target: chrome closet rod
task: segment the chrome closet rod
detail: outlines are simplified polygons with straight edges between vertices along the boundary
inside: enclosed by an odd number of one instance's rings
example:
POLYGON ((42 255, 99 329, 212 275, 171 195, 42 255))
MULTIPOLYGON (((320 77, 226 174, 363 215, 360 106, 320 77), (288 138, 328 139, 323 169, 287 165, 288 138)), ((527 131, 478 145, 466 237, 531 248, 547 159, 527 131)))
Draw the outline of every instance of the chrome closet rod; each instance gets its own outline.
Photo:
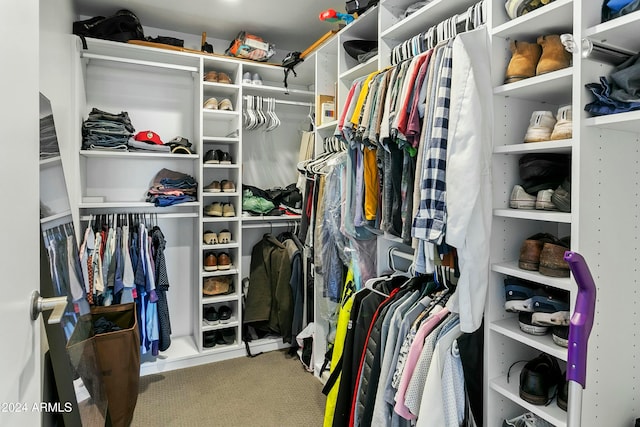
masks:
MULTIPOLYGON (((132 213, 130 214, 151 215, 154 217, 165 219, 182 218, 197 218, 199 214, 195 213, 148 213, 150 212, 144 213, 132 213)), ((80 217, 80 221, 88 221, 97 215, 101 215, 100 213, 95 215, 85 215, 80 217)), ((119 215, 126 215, 130 213, 117 213, 113 212, 105 215, 112 215, 110 214, 119 215)))

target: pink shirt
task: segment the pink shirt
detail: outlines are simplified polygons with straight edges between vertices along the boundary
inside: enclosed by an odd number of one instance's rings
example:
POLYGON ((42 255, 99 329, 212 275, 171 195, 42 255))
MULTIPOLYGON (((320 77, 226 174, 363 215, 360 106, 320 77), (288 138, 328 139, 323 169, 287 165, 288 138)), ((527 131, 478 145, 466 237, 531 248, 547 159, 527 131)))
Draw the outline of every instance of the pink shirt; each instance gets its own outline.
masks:
POLYGON ((409 351, 398 389, 395 396, 396 403, 393 410, 399 415, 408 420, 413 420, 418 417, 411 413, 404 403, 404 397, 414 370, 423 348, 425 339, 445 317, 449 314, 449 310, 445 307, 425 320, 418 330, 409 351))

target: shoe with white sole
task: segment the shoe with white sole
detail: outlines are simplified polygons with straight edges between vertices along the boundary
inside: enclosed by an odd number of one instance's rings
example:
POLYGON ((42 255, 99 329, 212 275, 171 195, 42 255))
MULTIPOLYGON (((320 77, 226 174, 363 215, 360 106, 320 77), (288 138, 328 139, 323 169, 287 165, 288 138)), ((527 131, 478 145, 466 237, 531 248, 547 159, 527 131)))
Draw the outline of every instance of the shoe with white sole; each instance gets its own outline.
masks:
POLYGON ((542 190, 538 191, 535 203, 535 209, 542 210, 559 210, 556 206, 552 201, 552 196, 555 191, 551 189, 542 190))
POLYGON ((526 132, 524 139, 525 143, 549 141, 555 125, 556 121, 551 111, 534 111, 531 117, 529 126, 526 132))
POLYGON ((246 72, 243 74, 242 83, 245 84, 251 84, 252 82, 252 77, 250 72, 246 72))
POLYGON ((529 334, 539 336, 547 334, 548 330, 548 326, 534 324, 532 320, 532 315, 536 313, 520 312, 518 316, 519 326, 522 331, 529 334))
POLYGON ((572 109, 571 105, 559 107, 556 117, 556 123, 554 126, 550 139, 553 140, 569 139, 572 138, 572 109))
POLYGON ((509 276, 504 279, 505 293, 505 310, 512 312, 533 312, 533 297, 538 294, 539 285, 533 282, 530 282, 526 280, 509 276))
POLYGON ((519 209, 534 209, 536 206, 536 196, 531 195, 527 193, 521 185, 515 185, 512 190, 510 197, 509 204, 510 208, 519 209))

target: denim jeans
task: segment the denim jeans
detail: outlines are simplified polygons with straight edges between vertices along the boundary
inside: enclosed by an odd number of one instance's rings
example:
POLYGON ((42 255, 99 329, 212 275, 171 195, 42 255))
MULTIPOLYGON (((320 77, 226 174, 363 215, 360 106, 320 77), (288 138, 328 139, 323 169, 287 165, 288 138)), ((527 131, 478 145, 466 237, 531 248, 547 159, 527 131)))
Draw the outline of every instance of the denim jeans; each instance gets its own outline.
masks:
POLYGON ((586 85, 586 88, 590 90, 596 99, 595 101, 585 105, 584 110, 595 116, 606 115, 638 110, 640 109, 640 102, 622 102, 611 98, 611 85, 604 76, 600 76, 600 84, 596 83, 590 83, 586 85))
POLYGON ((135 131, 127 112, 122 112, 119 114, 115 114, 103 111, 96 108, 93 108, 89 115, 89 121, 104 121, 117 122, 123 124, 126 130, 130 133, 134 133, 135 131))

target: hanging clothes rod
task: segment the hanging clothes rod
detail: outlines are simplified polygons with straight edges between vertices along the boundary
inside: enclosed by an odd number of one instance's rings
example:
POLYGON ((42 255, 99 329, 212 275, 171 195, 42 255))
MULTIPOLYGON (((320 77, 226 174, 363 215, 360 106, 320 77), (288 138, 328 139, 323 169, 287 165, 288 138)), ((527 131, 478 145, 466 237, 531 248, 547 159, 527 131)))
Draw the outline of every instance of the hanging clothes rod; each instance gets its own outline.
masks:
POLYGON ((276 104, 292 105, 299 106, 303 106, 310 107, 314 106, 314 103, 306 102, 289 101, 283 100, 279 100, 277 99, 275 100, 276 104))
POLYGON ((293 227, 297 224, 293 221, 279 222, 263 221, 255 223, 244 223, 242 226, 243 229, 251 229, 271 227, 293 227))
MULTIPOLYGON (((134 215, 150 215, 156 218, 163 219, 186 218, 197 218, 199 214, 195 213, 152 213, 146 212, 148 213, 130 213, 134 215)), ((95 217, 96 215, 85 215, 80 217, 80 221, 88 221, 95 217)), ((129 213, 120 213, 112 212, 114 213, 103 214, 106 215, 128 215, 129 213)), ((97 214, 98 215, 102 214, 97 214)))

